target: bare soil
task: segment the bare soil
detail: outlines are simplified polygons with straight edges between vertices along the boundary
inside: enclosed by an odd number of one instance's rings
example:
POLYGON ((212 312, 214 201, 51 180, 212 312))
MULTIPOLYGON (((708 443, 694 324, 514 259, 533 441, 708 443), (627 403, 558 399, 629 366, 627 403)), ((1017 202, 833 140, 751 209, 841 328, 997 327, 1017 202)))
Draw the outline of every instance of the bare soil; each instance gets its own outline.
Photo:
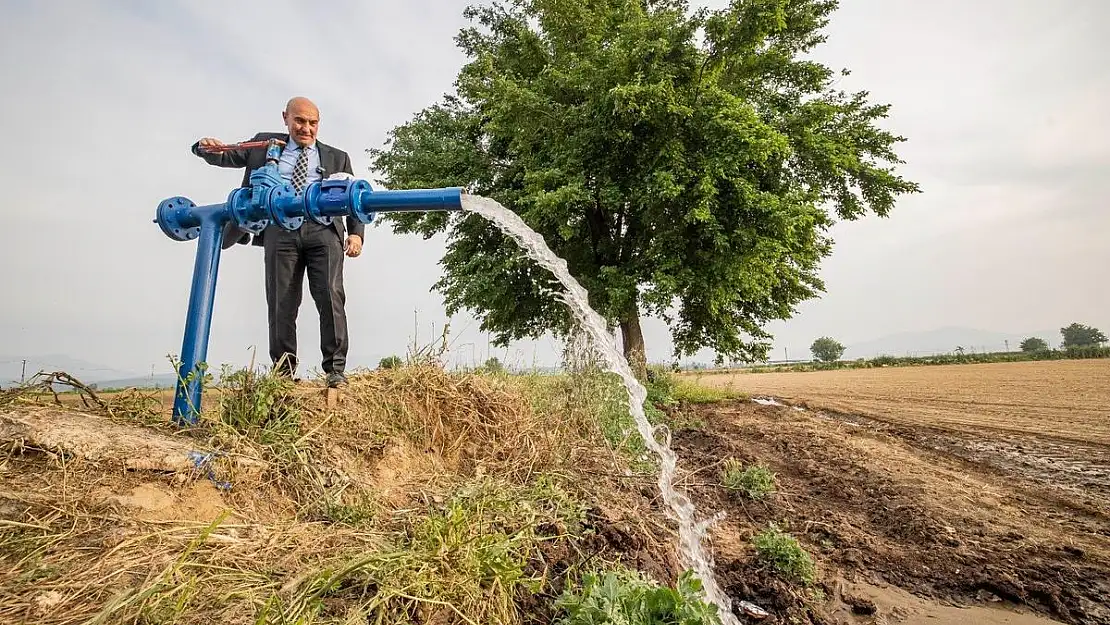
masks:
POLYGON ((685 409, 705 426, 675 432, 674 445, 688 474, 687 485, 704 515, 720 509, 729 515, 712 530, 719 574, 730 595, 755 602, 775 615, 765 622, 862 623, 1027 622, 1036 615, 1065 623, 1110 624, 1110 504, 1102 481, 1110 467, 1110 448, 1093 441, 1076 446, 1024 435, 918 426, 843 413, 738 402, 685 409), (793 533, 817 560, 820 593, 807 592, 785 582, 756 559, 750 538, 773 522, 793 533), (778 492, 766 500, 753 501, 720 486, 719 466, 730 456, 748 464, 765 464, 777 474, 778 492), (969 613, 968 607, 1009 609, 969 613))

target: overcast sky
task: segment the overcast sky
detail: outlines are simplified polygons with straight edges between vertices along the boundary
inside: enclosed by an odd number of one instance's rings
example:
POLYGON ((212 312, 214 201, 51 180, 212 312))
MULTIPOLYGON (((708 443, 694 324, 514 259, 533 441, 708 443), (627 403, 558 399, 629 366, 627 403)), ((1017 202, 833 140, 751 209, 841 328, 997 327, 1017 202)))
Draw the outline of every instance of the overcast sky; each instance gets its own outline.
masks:
MULTIPOLYGON (((207 166, 187 148, 202 135, 235 142, 264 130, 282 130, 280 112, 290 95, 308 95, 322 108, 320 140, 350 152, 357 176, 372 177, 364 149, 382 146, 388 131, 449 92, 464 58, 453 44, 465 3, 442 0, 324 1, 308 19, 300 3, 282 0, 242 2, 122 0, 92 3, 0 0, 0 34, 3 132, 0 261, 5 274, 0 320, 0 358, 66 354, 130 372, 170 371, 165 355, 179 352, 196 244, 168 240, 151 220, 160 200, 182 194, 201 204, 222 201, 243 172, 207 166)), ((905 175, 921 183, 924 193, 900 202, 891 217, 837 225, 835 253, 822 265, 829 292, 803 306, 794 320, 771 325, 782 345, 801 353, 817 335, 832 334, 848 344, 892 333, 958 325, 1010 332, 1053 329, 1075 320, 1108 328, 1110 292, 1106 285, 1110 148, 1110 45, 1099 42, 1110 14, 1106 0, 843 0, 817 56, 835 68, 851 68, 843 87, 869 90, 874 100, 894 105, 886 126, 910 139, 901 148, 905 175)), ((444 243, 370 227, 363 255, 345 265, 352 365, 374 366, 385 355, 404 352, 414 339, 414 310, 422 344, 445 322, 440 296, 432 292, 444 243)), ((241 246, 223 253, 209 355, 210 363, 246 364, 253 346, 264 361, 267 337, 261 249, 241 246)), ((307 292, 300 317, 301 358, 319 368, 317 315, 307 292)), ((541 341, 518 345, 506 355, 515 364, 555 364, 557 343, 541 341)), ((470 361, 471 342, 486 350, 475 321, 460 315, 451 326, 458 357, 470 361)), ((671 348, 663 323, 649 319, 644 327, 651 360, 667 359, 671 348)))

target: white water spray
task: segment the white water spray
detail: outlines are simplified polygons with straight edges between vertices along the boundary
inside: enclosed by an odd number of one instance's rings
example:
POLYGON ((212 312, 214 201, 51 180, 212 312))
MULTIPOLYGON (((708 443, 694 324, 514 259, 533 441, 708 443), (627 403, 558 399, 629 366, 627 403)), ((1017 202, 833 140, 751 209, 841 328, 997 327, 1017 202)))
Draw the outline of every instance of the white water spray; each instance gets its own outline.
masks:
POLYGON ((702 582, 707 599, 718 606, 723 625, 740 625, 731 608, 731 602, 718 586, 713 571, 712 555, 703 548, 702 542, 710 525, 723 517, 722 513, 701 522, 696 521, 694 505, 687 496, 677 491, 673 484, 678 459, 670 446, 670 431, 661 427, 665 440, 661 444, 656 437, 656 431, 646 418, 643 407, 648 392, 636 378, 608 330, 605 322, 588 304, 587 292, 568 271, 566 261, 550 250, 541 236, 524 223, 519 216, 489 198, 464 194, 462 198, 462 210, 481 215, 496 225, 519 244, 528 256, 555 275, 565 288, 567 293, 558 295, 570 308, 584 328, 600 347, 601 353, 610 370, 621 377, 628 392, 630 412, 645 443, 660 459, 659 488, 672 518, 678 522, 682 557, 702 582))

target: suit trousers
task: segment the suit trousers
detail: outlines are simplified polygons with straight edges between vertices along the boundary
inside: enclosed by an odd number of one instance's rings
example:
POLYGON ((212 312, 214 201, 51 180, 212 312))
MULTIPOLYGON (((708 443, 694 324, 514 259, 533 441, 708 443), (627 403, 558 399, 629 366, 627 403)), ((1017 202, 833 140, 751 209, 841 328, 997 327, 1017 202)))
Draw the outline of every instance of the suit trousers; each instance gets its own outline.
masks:
POLYGON ((288 231, 272 225, 267 228, 263 236, 266 293, 269 327, 269 352, 275 366, 280 365, 279 373, 292 376, 298 367, 296 322, 303 295, 303 279, 307 272, 310 292, 319 314, 322 367, 325 373, 344 373, 349 342, 343 281, 344 249, 339 234, 333 226, 323 226, 307 219, 297 231, 288 231))

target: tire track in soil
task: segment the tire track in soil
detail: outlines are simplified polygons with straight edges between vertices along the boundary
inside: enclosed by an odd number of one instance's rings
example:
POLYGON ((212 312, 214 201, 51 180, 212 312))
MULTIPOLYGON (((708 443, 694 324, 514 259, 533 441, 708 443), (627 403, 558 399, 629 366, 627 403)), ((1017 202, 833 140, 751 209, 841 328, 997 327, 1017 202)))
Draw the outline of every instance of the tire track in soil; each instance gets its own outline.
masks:
MULTIPOLYGON (((730 548, 719 550, 717 566, 724 588, 735 596, 755 601, 776 615, 774 622, 832 622, 820 607, 806 606, 798 590, 756 564, 749 539, 771 521, 787 527, 816 558, 828 593, 837 576, 890 583, 921 596, 966 603, 1001 601, 1020 604, 1064 623, 1110 625, 1110 518, 1104 498, 1093 493, 1103 477, 1076 470, 1070 462, 1028 461, 1036 470, 1022 468, 1003 440, 974 439, 970 434, 883 424, 867 418, 821 415, 787 408, 735 402, 688 409, 706 425, 703 429, 675 431, 673 443, 691 483, 686 486, 702 510, 726 510, 730 516, 714 528, 714 541, 730 548), (716 467, 727 457, 768 465, 778 476, 779 492, 766 502, 748 502, 717 485, 716 467)), ((1095 466, 1099 462, 1097 454, 1082 459, 1095 466)), ((1054 447, 1044 458, 1062 451, 1054 447)))
POLYGON ((1107 520, 1110 513, 1110 446, 1097 443, 1083 443, 1047 435, 1024 434, 980 426, 977 433, 961 429, 948 429, 941 427, 913 427, 875 417, 819 410, 813 413, 819 419, 832 420, 897 437, 922 448, 943 453, 966 462, 969 469, 1010 478, 1016 476, 1034 483, 1042 490, 1040 498, 1052 501, 1085 517, 1101 520, 1104 524, 1083 528, 1107 535, 1107 520))

